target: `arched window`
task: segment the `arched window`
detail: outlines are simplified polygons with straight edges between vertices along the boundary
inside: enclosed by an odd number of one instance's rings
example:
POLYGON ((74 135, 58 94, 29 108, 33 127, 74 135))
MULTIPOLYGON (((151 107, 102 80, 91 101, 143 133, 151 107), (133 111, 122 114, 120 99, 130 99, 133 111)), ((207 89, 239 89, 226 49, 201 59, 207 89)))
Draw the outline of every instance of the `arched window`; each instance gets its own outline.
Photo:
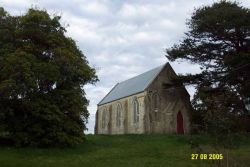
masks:
POLYGON ((153 96, 152 103, 153 101, 153 106, 155 121, 159 121, 160 120, 159 116, 160 118, 159 111, 159 103, 160 99, 158 94, 156 93, 154 93, 153 96))
POLYGON ((156 93, 154 94, 153 95, 153 107, 154 111, 156 111, 157 113, 159 106, 159 97, 157 93, 156 93))
POLYGON ((117 104, 116 115, 116 126, 119 127, 121 126, 121 115, 122 107, 120 103, 117 104))
POLYGON ((133 102, 133 113, 134 123, 138 123, 139 121, 139 104, 137 98, 135 98, 133 102))
POLYGON ((106 120, 107 122, 106 118, 107 112, 106 107, 102 112, 102 128, 105 128, 106 124, 106 120))

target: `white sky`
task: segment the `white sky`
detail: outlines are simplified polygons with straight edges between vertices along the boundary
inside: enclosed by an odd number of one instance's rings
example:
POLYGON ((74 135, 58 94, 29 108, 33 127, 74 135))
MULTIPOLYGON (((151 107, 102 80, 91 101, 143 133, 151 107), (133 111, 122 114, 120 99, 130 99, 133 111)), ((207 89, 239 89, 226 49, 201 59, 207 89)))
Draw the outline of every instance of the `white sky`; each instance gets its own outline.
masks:
MULTIPOLYGON (((35 6, 43 9, 47 9, 49 13, 62 15, 62 19, 61 23, 65 25, 69 24, 67 35, 76 40, 78 45, 87 58, 91 66, 96 68, 100 80, 95 86, 91 85, 86 85, 85 90, 90 101, 89 109, 90 115, 88 126, 89 130, 87 133, 93 133, 94 129, 96 107, 98 102, 106 95, 113 86, 117 83, 161 65, 167 62, 164 50, 169 47, 178 42, 184 37, 184 33, 187 29, 185 23, 189 19, 194 8, 205 5, 211 4, 217 0, 90 0, 0 0, 0 6, 4 7, 10 14, 15 15, 24 14, 27 9, 35 6)), ((199 66, 185 62, 170 63, 177 73, 195 73, 199 72, 199 66)), ((250 0, 240 0, 241 5, 250 8, 250 0)), ((187 90, 192 95, 194 91, 191 87, 187 90)))

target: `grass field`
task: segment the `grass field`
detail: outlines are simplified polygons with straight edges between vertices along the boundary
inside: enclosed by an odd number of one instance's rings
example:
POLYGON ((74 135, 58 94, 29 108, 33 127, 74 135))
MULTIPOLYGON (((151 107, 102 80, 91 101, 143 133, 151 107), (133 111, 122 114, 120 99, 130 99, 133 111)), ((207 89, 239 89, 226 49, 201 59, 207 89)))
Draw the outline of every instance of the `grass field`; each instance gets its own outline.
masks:
POLYGON ((83 144, 75 148, 59 149, 45 149, 23 148, 18 148, 0 147, 0 167, 152 167, 166 167, 164 166, 175 167, 202 166, 217 166, 219 162, 220 166, 229 166, 250 167, 250 139, 246 138, 240 142, 239 148, 228 150, 219 149, 217 151, 208 145, 210 139, 203 136, 198 136, 197 138, 202 144, 200 153, 222 153, 225 159, 221 160, 191 160, 191 154, 199 151, 190 147, 189 142, 190 136, 162 135, 131 135, 113 136, 91 135, 87 135, 87 141, 83 144))

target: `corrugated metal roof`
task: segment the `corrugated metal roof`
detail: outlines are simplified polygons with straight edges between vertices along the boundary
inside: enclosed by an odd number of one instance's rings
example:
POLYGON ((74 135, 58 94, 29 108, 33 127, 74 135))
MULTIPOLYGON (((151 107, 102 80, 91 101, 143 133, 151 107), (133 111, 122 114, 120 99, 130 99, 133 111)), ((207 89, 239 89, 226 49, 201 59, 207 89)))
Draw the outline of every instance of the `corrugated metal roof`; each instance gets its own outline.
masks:
POLYGON ((100 105, 117 100, 131 95, 139 93, 144 91, 155 78, 161 71, 165 65, 163 65, 158 67, 144 73, 130 79, 124 81, 115 85, 107 95, 100 101, 98 105, 100 105))

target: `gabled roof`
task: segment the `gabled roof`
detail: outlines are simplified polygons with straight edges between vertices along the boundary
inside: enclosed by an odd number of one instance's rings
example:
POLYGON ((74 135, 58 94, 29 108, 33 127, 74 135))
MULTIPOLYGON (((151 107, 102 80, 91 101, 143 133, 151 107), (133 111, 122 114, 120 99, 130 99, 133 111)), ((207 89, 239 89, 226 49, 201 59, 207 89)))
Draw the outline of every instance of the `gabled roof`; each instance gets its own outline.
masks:
POLYGON ((124 81, 115 85, 111 90, 98 104, 99 105, 100 105, 114 101, 122 98, 136 94, 144 91, 152 82, 158 75, 166 65, 166 64, 163 65, 158 67, 139 75, 132 78, 124 81))

